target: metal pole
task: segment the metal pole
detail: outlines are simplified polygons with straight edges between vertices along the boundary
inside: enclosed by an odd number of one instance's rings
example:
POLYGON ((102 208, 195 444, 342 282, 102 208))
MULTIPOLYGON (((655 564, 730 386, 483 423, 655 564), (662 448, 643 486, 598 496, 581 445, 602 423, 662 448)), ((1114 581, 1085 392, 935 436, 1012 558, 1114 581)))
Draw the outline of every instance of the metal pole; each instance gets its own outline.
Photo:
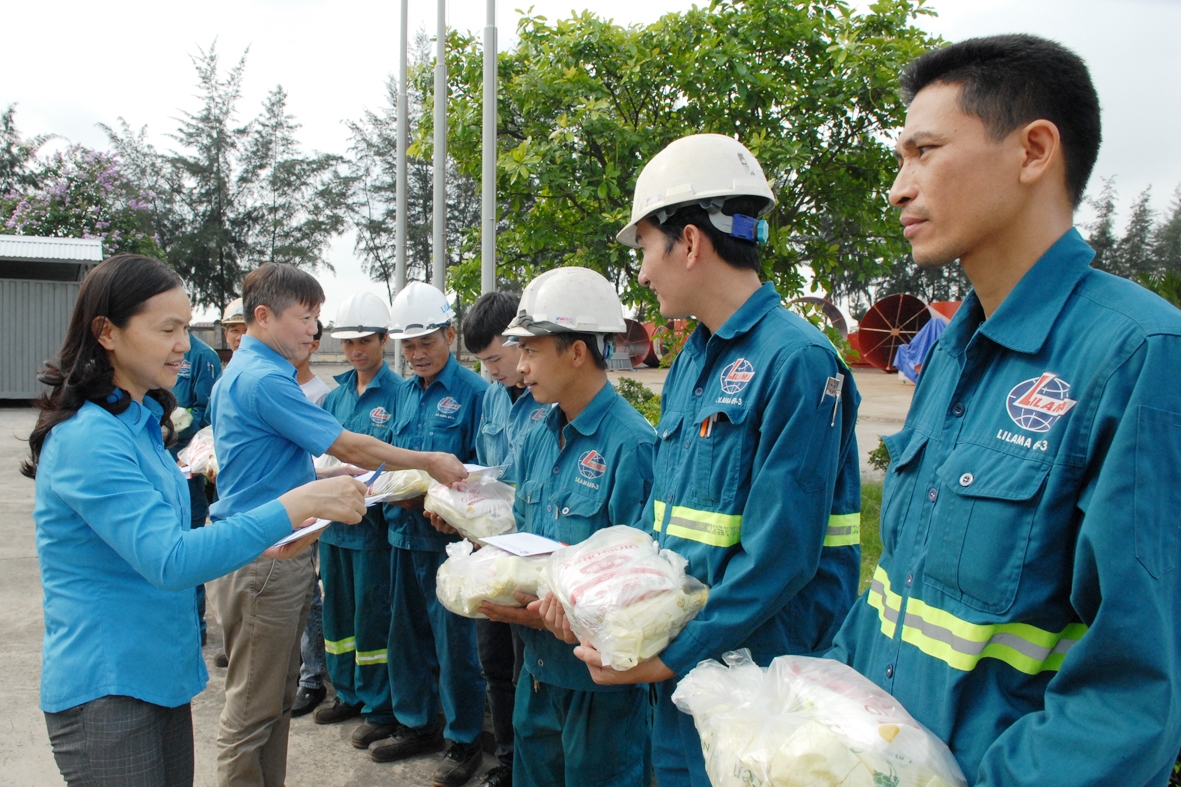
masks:
POLYGON ((432 284, 440 290, 445 292, 446 246, 446 213, 447 107, 446 32, 446 0, 438 0, 437 37, 434 94, 434 144, 433 167, 434 172, 433 213, 433 261, 432 284))
POLYGON ((496 290, 496 234, 497 110, 497 49, 496 0, 487 0, 487 18, 484 34, 482 159, 482 203, 481 292, 486 294, 496 290))
MULTIPOLYGON (((400 16, 399 68, 397 102, 396 197, 396 239, 395 295, 405 287, 407 275, 407 207, 408 195, 407 156, 409 119, 407 78, 408 62, 408 0, 401 0, 400 16)), ((395 370, 399 375, 403 373, 404 363, 400 347, 400 340, 394 340, 395 370)))

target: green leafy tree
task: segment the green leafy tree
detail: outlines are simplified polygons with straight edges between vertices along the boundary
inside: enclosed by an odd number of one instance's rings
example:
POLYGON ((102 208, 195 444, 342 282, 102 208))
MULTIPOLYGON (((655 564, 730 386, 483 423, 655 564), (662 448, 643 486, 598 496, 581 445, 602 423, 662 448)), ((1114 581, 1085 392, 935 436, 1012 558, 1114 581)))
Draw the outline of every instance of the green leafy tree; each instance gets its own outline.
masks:
POLYGON ((123 172, 117 154, 92 151, 76 145, 54 154, 37 169, 36 178, 40 185, 27 191, 13 200, 0 225, 0 233, 52 237, 97 238, 102 240, 104 253, 132 252, 160 258, 163 254, 153 233, 152 215, 148 198, 123 172))
MULTIPOLYGON (((885 132, 902 124, 905 111, 897 92, 897 75, 904 64, 934 43, 912 23, 923 5, 905 0, 881 0, 862 15, 842 1, 716 0, 708 8, 668 15, 648 26, 625 28, 587 13, 550 25, 544 17, 530 16, 519 22, 517 49, 499 56, 498 209, 503 221, 498 240, 498 265, 507 278, 524 282, 543 269, 565 264, 585 265, 616 281, 632 304, 653 304, 648 293, 635 282, 640 260, 613 238, 630 217, 632 189, 640 170, 664 145, 685 134, 708 131, 737 136, 756 154, 775 187, 779 207, 770 215, 771 237, 764 256, 766 274, 787 296, 803 289, 799 266, 810 265, 822 287, 844 271, 866 279, 906 252, 897 219, 882 208, 896 162, 885 132)), ((479 179, 483 53, 476 39, 454 32, 449 39, 450 147, 461 172, 479 179)), ((452 286, 469 291, 477 281, 478 249, 453 272, 452 286)), ((430 117, 424 114, 417 136, 424 148, 430 143, 430 117)), ((471 232, 464 242, 477 248, 479 238, 471 232)))
POLYGON ((247 245, 251 263, 278 262, 307 268, 332 267, 324 255, 330 242, 344 227, 347 184, 336 170, 342 160, 339 156, 323 154, 304 155, 294 134, 301 127, 286 109, 287 93, 278 85, 267 97, 262 112, 253 124, 240 161, 240 182, 251 186, 247 245))
POLYGON ((15 198, 22 192, 39 186, 39 167, 37 161, 37 152, 54 135, 39 135, 27 139, 22 137, 15 125, 15 104, 10 104, 0 116, 0 200, 15 198))

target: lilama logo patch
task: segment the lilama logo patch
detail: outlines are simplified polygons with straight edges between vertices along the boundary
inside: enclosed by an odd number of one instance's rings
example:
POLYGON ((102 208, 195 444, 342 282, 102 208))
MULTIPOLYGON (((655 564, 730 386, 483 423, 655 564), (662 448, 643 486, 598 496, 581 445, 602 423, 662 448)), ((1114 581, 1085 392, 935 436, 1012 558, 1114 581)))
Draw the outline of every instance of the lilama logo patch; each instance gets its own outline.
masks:
POLYGON ((459 403, 451 397, 448 396, 441 400, 437 405, 437 412, 446 415, 453 415, 462 407, 459 403))
POLYGON ((729 395, 737 394, 747 386, 755 374, 755 370, 752 364, 744 358, 740 358, 725 367, 721 373, 720 382, 722 391, 729 395))
POLYGON ((382 407, 378 406, 372 410, 369 415, 372 423, 379 426, 384 425, 389 421, 391 416, 389 412, 382 407))
POLYGON ((1045 433, 1076 404, 1075 400, 1069 398, 1070 384, 1053 373, 1045 372, 1040 377, 1023 381, 1015 386, 1008 394, 1006 406, 1011 419, 1023 429, 1037 433, 1045 433))
POLYGON ((532 421, 539 421, 544 419, 550 408, 544 407, 537 407, 532 413, 530 417, 532 421))
POLYGON ((178 373, 178 377, 188 378, 191 374, 191 364, 187 359, 183 359, 180 365, 178 373))
POLYGON ((604 458, 595 450, 591 450, 582 454, 579 459, 578 465, 578 469, 581 475, 589 479, 597 479, 603 476, 607 468, 604 458))

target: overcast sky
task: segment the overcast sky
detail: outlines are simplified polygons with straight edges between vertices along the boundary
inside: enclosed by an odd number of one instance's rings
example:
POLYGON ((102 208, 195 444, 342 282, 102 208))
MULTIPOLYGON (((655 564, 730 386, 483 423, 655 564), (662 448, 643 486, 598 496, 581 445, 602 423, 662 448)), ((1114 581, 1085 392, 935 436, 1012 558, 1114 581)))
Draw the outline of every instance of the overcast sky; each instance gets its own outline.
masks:
MULTIPOLYGON (((56 133, 71 141, 102 149, 107 143, 96 123, 114 124, 121 115, 134 129, 146 124, 156 146, 167 149, 181 109, 196 109, 195 74, 189 56, 215 41, 227 69, 249 47, 240 121, 256 116, 266 93, 279 83, 289 92, 289 109, 303 126, 299 136, 306 149, 344 153, 348 137, 342 122, 382 103, 385 79, 397 70, 398 2, 361 0, 345 3, 322 0, 208 0, 201 4, 114 0, 104 3, 59 0, 53 4, 13 3, 6 9, 5 64, 0 86, 0 108, 17 102, 17 124, 23 134, 56 133)), ((931 0, 940 15, 919 22, 926 29, 951 41, 993 33, 1030 32, 1058 40, 1080 54, 1089 63, 1103 106, 1104 142, 1091 186, 1097 190, 1099 178, 1115 176, 1122 209, 1151 184, 1156 208, 1163 211, 1181 180, 1181 45, 1181 3, 1174 0, 931 0)), ((352 234, 339 238, 330 253, 338 274, 321 276, 329 298, 322 313, 331 318, 339 301, 361 288, 384 294, 384 287, 367 280, 352 253, 352 234)), ((623 24, 652 22, 661 14, 692 7, 686 0, 594 0, 593 11, 623 24)), ((480 0, 451 0, 447 24, 462 30, 482 32, 486 5, 480 0)), ((500 50, 512 47, 521 1, 499 6, 500 50)), ((409 28, 435 34, 436 4, 419 0, 411 3, 409 28)), ((555 21, 581 7, 568 0, 534 0, 534 12, 555 21)))

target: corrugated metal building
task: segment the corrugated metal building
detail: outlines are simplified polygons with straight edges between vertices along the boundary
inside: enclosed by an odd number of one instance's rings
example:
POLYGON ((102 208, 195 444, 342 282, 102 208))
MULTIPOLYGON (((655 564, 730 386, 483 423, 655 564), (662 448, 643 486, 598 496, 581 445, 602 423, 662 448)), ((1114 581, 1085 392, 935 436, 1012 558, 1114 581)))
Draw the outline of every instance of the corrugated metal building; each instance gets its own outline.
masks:
POLYGON ((61 347, 82 280, 92 267, 103 260, 101 240, 95 239, 50 238, 0 235, 0 337, 0 399, 34 399, 45 389, 35 379, 46 360, 55 357, 61 347))

